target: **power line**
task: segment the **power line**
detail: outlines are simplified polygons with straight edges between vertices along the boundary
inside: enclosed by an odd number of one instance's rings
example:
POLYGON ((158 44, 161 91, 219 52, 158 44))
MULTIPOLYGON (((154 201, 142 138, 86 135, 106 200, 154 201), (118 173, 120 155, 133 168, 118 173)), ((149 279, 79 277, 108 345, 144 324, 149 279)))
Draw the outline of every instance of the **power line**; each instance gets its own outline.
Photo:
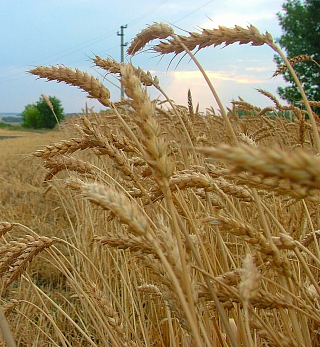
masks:
POLYGON ((188 14, 177 20, 178 21, 173 22, 173 24, 175 24, 184 19, 188 17, 196 12, 202 8, 206 6, 210 3, 214 1, 212 0, 209 1, 203 5, 194 10, 188 14))
MULTIPOLYGON (((55 59, 60 59, 73 54, 101 41, 113 36, 116 29, 112 29, 106 33, 92 38, 67 49, 41 58, 34 61, 29 62, 27 65, 31 66, 38 65, 40 60, 42 62, 49 59, 51 61, 53 57, 58 57, 55 59)), ((136 18, 129 22, 129 25, 135 24, 150 14, 154 12, 170 0, 165 0, 160 2, 160 3, 136 18)), ((9 71, 15 70, 18 68, 11 68, 0 71, 1 73, 5 73, 9 71)), ((14 73, 14 74, 6 77, 6 78, 15 77, 18 73, 14 73)))
MULTIPOLYGON (((45 60, 49 60, 48 64, 50 64, 53 58, 56 57, 55 60, 64 58, 82 50, 95 44, 112 36, 117 29, 112 29, 106 33, 92 38, 76 45, 65 50, 52 54, 46 56, 40 59, 35 60, 25 65, 31 66, 38 65, 40 61, 42 64, 45 60)), ((155 6, 145 12, 136 18, 129 22, 129 25, 133 25, 137 23, 146 17, 160 8, 170 0, 163 0, 155 6)), ((25 71, 20 71, 12 74, 8 76, 4 76, 0 78, 0 83, 8 82, 12 80, 16 80, 24 77, 16 77, 25 71)), ((186 18, 190 16, 213 1, 211 0, 200 6, 186 15, 177 20, 173 24, 177 23, 186 18)), ((22 68, 20 67, 16 67, 3 70, 0 70, 0 72, 2 75, 10 71, 15 71, 22 68)))

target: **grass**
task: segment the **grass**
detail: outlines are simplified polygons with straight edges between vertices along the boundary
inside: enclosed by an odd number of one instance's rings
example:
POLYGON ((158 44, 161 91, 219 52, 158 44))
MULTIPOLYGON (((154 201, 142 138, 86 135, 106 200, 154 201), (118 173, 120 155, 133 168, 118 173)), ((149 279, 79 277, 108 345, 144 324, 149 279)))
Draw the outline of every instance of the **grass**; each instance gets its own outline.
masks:
POLYGON ((19 125, 8 124, 3 122, 0 122, 0 127, 1 129, 14 130, 14 131, 19 130, 17 131, 21 130, 25 130, 26 129, 19 125))
MULTIPOLYGON (((242 100, 233 102, 232 109, 225 110, 214 87, 191 51, 211 45, 240 43, 265 44, 281 54, 269 33, 262 34, 255 28, 223 28, 179 36, 165 24, 155 23, 136 36, 127 52, 134 54, 156 38, 164 40, 153 48, 159 54, 188 54, 201 71, 220 107, 219 116, 209 110, 205 116, 194 110, 191 93, 188 94, 188 107, 175 104, 165 93, 154 76, 131 65, 97 57, 92 60, 99 67, 120 77, 127 98, 118 103, 111 102, 109 90, 89 74, 63 67, 37 67, 30 72, 37 76, 77 86, 109 108, 108 112, 97 114, 92 110, 65 122, 62 131, 12 140, 11 153, 0 153, 3 169, 1 179, 3 183, 0 231, 2 238, 0 250, 0 275, 2 279, 2 309, 11 329, 1 324, 7 344, 11 335, 17 345, 70 346, 313 346, 319 345, 319 235, 319 144, 318 123, 304 95, 305 110, 292 106, 284 106, 268 91, 259 91, 270 99, 270 107, 261 109, 242 100), (144 86, 153 87, 162 93, 169 107, 150 99, 144 86), (25 153, 34 152, 32 157, 17 157, 18 148, 25 153)), ((288 69, 292 68, 289 61, 285 60, 288 69)))

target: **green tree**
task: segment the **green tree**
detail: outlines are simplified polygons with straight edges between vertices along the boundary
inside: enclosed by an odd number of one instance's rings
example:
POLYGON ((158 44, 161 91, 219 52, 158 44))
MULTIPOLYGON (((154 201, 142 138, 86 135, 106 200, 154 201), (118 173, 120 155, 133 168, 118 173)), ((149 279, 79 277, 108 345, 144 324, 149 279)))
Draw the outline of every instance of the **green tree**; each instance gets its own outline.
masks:
POLYGON ((37 124, 39 123, 40 115, 40 114, 37 108, 36 104, 29 104, 25 107, 24 111, 21 114, 21 116, 23 120, 22 126, 28 128, 38 128, 37 124))
MULTIPOLYGON (((306 0, 302 3, 298 0, 287 0, 283 5, 283 13, 278 13, 278 17, 283 33, 278 42, 285 51, 289 59, 296 57, 303 54, 309 56, 320 64, 320 0, 306 0)), ((320 101, 320 71, 319 66, 312 61, 305 61, 296 64, 294 68, 304 89, 309 100, 320 101)), ((281 98, 293 104, 301 100, 301 95, 289 72, 290 71, 284 71, 284 78, 290 85, 284 88, 278 88, 278 92, 281 98)), ((274 57, 279 68, 283 63, 279 56, 274 57)))
POLYGON ((21 114, 23 121, 22 126, 29 128, 39 129, 42 128, 46 128, 50 129, 54 128, 57 124, 57 119, 59 122, 64 119, 63 110, 61 105, 61 101, 55 97, 48 96, 48 100, 50 101, 51 105, 49 106, 47 101, 42 96, 37 103, 33 104, 28 104, 24 110, 21 114), (52 105, 53 111, 50 106, 52 105))

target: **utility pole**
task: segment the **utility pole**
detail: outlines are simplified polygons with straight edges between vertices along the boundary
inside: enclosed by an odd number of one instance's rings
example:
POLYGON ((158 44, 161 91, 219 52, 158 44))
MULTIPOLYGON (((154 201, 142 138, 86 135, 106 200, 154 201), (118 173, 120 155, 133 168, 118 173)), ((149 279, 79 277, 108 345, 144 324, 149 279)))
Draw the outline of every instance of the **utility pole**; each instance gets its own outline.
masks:
MULTIPOLYGON (((123 25, 119 28, 121 29, 120 34, 118 30, 117 35, 121 37, 121 46, 120 44, 121 50, 121 63, 124 63, 124 47, 127 46, 128 43, 124 43, 124 29, 128 28, 127 27, 127 25, 123 25)), ((122 83, 121 86, 121 101, 124 97, 124 89, 122 83)))

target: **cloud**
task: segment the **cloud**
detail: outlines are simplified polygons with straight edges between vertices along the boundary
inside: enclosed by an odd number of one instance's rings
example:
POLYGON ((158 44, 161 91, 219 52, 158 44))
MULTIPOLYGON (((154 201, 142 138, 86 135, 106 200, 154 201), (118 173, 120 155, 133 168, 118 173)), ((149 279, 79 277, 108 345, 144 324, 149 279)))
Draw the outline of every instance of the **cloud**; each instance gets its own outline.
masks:
MULTIPOLYGON (((255 92, 255 88, 259 88, 267 90, 276 95, 276 88, 280 85, 272 80, 265 78, 261 78, 249 73, 238 73, 234 71, 218 70, 220 71, 206 71, 207 74, 224 106, 229 106, 232 100, 237 100, 239 95, 249 102, 260 107, 269 106, 270 100, 262 96, 257 92, 255 92)), ((159 76, 161 85, 166 92, 177 104, 187 105, 187 97, 188 89, 191 89, 194 105, 200 102, 200 110, 203 111, 207 108, 212 106, 217 109, 215 100, 208 86, 200 72, 196 70, 190 71, 176 71, 165 73, 159 72, 155 73, 159 76)))
MULTIPOLYGON (((266 81, 262 80, 255 77, 251 75, 242 74, 238 74, 234 72, 226 71, 205 71, 210 80, 214 80, 231 81, 238 83, 243 83, 247 84, 256 83, 262 83, 266 81)), ((184 81, 193 85, 196 84, 200 84, 205 85, 206 83, 200 71, 194 70, 196 71, 175 71, 170 73, 173 75, 174 80, 179 81, 184 81)))
POLYGON ((270 71, 270 67, 248 67, 244 70, 251 71, 261 72, 264 71, 270 71))

